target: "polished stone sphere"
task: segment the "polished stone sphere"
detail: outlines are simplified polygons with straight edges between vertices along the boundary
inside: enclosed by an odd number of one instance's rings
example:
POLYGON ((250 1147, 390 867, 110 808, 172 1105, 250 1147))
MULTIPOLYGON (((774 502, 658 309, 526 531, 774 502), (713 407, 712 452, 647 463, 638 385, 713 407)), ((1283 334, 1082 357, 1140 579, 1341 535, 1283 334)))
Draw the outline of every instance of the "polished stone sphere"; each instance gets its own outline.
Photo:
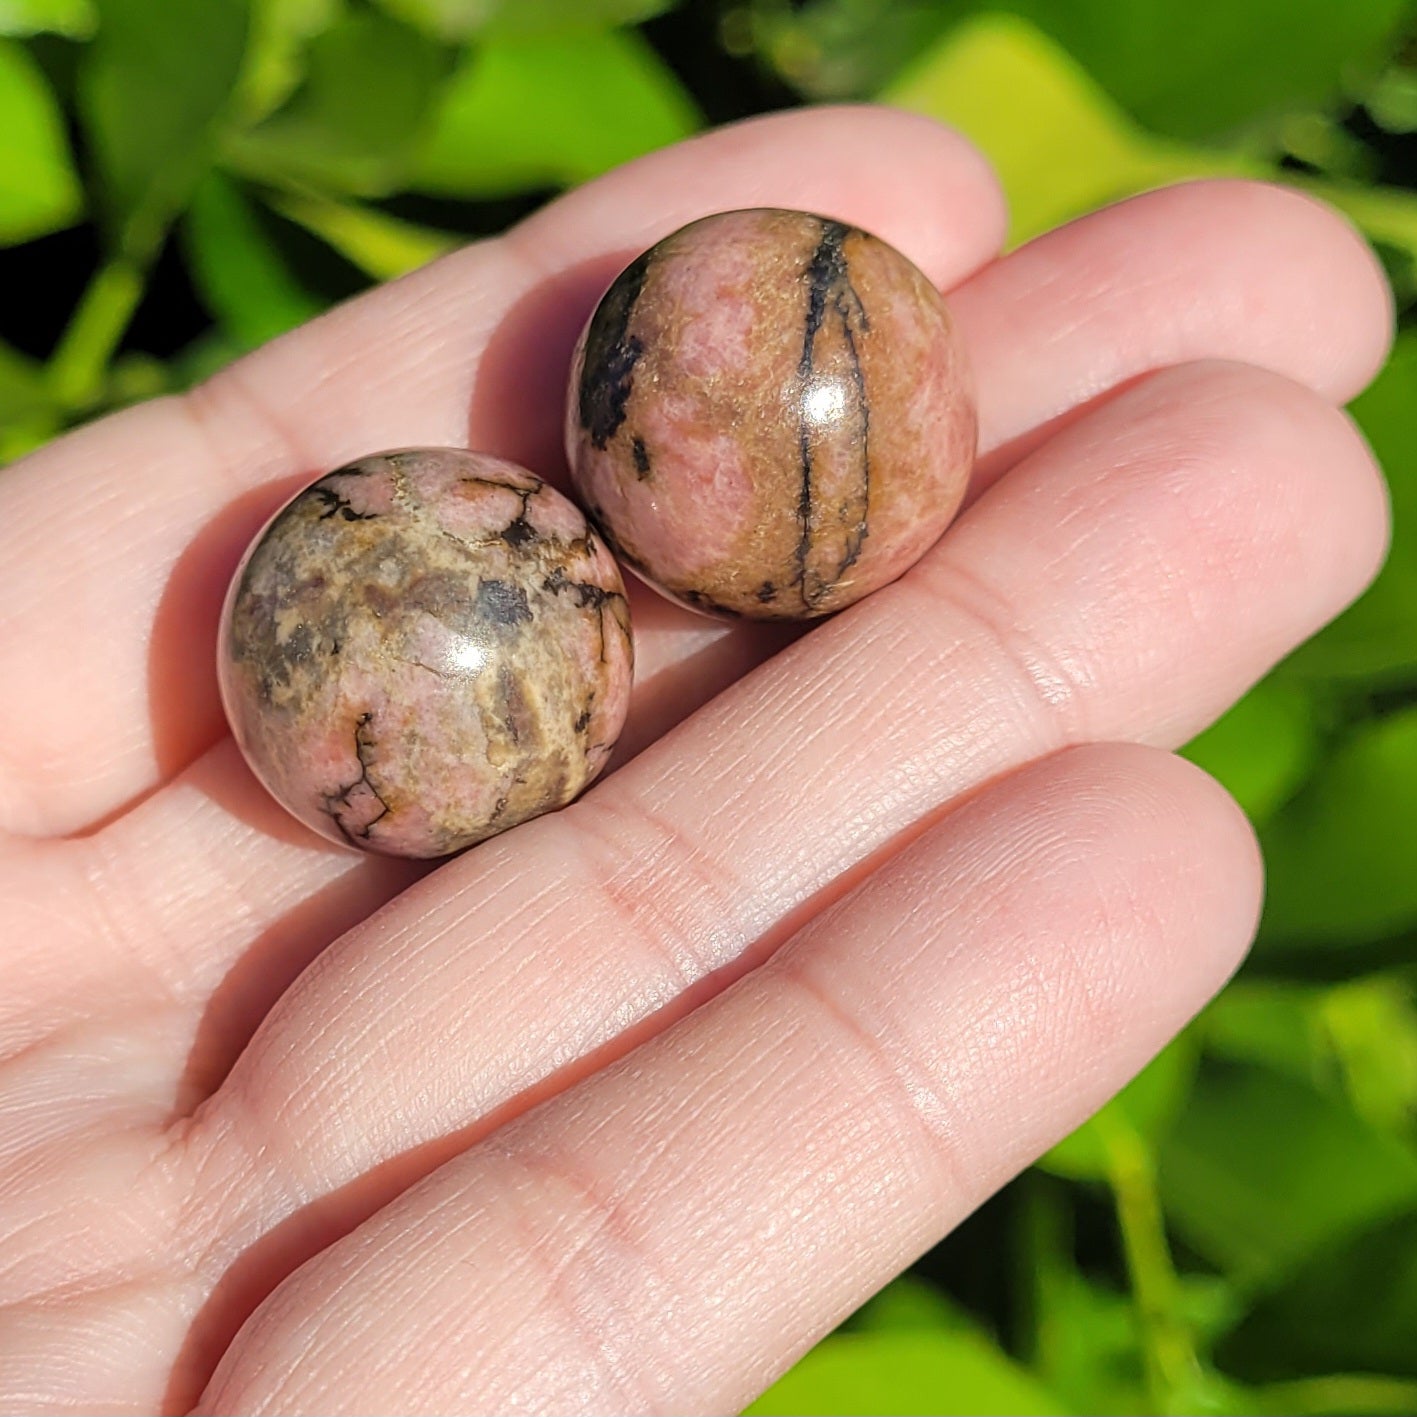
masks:
POLYGON ((415 858, 447 855, 571 800, 604 766, 622 729, 630 694, 634 650, 622 581, 610 553, 573 504, 528 471, 490 457, 449 449, 413 449, 368 456, 325 476, 298 493, 261 532, 236 571, 218 636, 222 698, 236 739, 257 776, 290 813, 330 839, 369 851, 415 858))
POLYGON ((566 446, 576 490, 621 561, 670 598, 712 614, 777 619, 812 618, 840 609, 901 575, 938 539, 958 509, 972 468, 976 437, 975 407, 961 344, 943 299, 923 274, 894 248, 864 231, 809 213, 760 208, 698 220, 661 241, 620 273, 591 318, 575 354, 567 409, 566 446))

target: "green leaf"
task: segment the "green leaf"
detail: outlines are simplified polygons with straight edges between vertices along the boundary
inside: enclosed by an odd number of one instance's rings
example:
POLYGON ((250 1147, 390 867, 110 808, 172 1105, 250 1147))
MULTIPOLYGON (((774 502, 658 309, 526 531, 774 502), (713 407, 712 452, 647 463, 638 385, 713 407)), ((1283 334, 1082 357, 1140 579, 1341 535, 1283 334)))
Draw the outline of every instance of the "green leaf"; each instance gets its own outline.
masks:
POLYGON ((233 136, 226 147, 231 160, 247 173, 280 184, 366 196, 385 195, 401 187, 441 83, 444 57, 437 46, 416 32, 377 13, 351 12, 311 42, 308 52, 308 78, 286 106, 252 130, 233 136))
POLYGON ((1311 698, 1299 687, 1270 679, 1259 684, 1218 721, 1189 744, 1183 754, 1217 779, 1236 799, 1255 823, 1267 819, 1294 791, 1311 767, 1319 744, 1311 698))
POLYGON ((1346 1093, 1356 1112, 1372 1125, 1403 1137, 1410 1137, 1412 1120, 1417 1116, 1417 1013, 1410 984, 1398 976, 1367 977, 1323 992, 1319 1017, 1342 1076, 1346 1093))
POLYGON ((20 43, 0 39, 0 167, 0 245, 24 241, 71 224, 81 211, 81 190, 70 158, 61 112, 42 70, 20 43))
POLYGON ((1231 1335, 1220 1344, 1216 1356, 1225 1367, 1249 1380, 1273 1380, 1339 1372, 1381 1373, 1417 1379, 1417 1214, 1407 1214, 1348 1238, 1344 1243, 1320 1253, 1261 1298, 1231 1335))
POLYGON ((680 0, 496 0, 490 19, 490 28, 496 33, 510 35, 563 35, 613 25, 625 25, 646 20, 674 8, 680 0))
POLYGON ((812 99, 823 100, 858 99, 876 93, 976 5, 942 6, 932 0, 809 0, 795 7, 762 7, 750 14, 745 37, 787 82, 812 99))
POLYGON ((331 27, 344 13, 346 0, 252 0, 251 33, 235 106, 243 125, 252 124, 267 116, 289 97, 305 76, 310 41, 331 27))
POLYGON ((1212 138, 1295 108, 1325 105, 1362 69, 1376 70, 1393 42, 1395 30, 1410 6, 1406 0, 1138 0, 1015 0, 1016 6, 1051 34, 1140 122, 1153 130, 1187 139, 1212 138))
MULTIPOLYGON (((1385 684, 1417 682, 1417 391, 1417 331, 1400 334, 1390 360, 1374 384, 1354 402, 1353 411, 1385 471, 1393 505, 1394 533, 1388 561, 1375 583, 1357 603, 1285 662, 1284 673, 1307 678, 1346 680, 1360 679, 1385 684)), ((1411 199, 1414 211, 1412 233, 1417 250, 1417 199, 1411 199)))
POLYGON ((1387 718, 1365 721, 1333 751, 1299 794, 1261 830, 1269 883, 1261 937, 1265 950, 1280 942, 1290 950, 1341 948, 1394 935, 1417 924, 1417 877, 1411 848, 1417 823, 1417 710, 1407 710, 1387 718))
POLYGON ((884 92, 885 101, 910 110, 925 113, 961 129, 995 164, 1010 201, 1013 241, 1026 239, 1106 202, 1167 181, 1203 175, 1252 173, 1263 169, 1242 155, 1189 147, 1148 135, 1129 119, 1069 53, 1031 24, 1010 14, 985 14, 959 25, 884 92))
POLYGON ((48 398, 41 370, 35 361, 0 341, 0 425, 26 418, 48 406, 48 398))
POLYGON ((936 1286, 908 1273, 899 1277, 875 1295, 848 1320, 849 1329, 858 1332, 891 1332, 972 1328, 972 1321, 936 1286))
POLYGON ((98 22, 93 0, 0 0, 0 34, 27 35, 38 33, 56 33, 72 39, 88 39, 93 33, 98 22))
POLYGON ((1410 1417, 1417 1409, 1417 1383, 1370 1374, 1326 1374, 1319 1377, 1278 1383, 1237 1392, 1238 1402, 1228 1409, 1239 1417, 1318 1417, 1410 1417))
POLYGON ((456 40, 482 34, 556 37, 645 20, 673 8, 678 0, 375 0, 386 12, 442 40, 456 40))
POLYGON ((1231 1060, 1260 1063, 1305 1082, 1343 1091, 1354 1111, 1372 1127, 1406 1137, 1417 1108, 1417 1012, 1410 985, 1398 974, 1365 976, 1334 987, 1247 978, 1236 981, 1215 1000, 1202 1017, 1200 1028, 1208 1053, 1231 1060))
POLYGON ((499 6, 500 0, 375 0, 376 4, 390 16, 440 40, 457 40, 476 34, 485 27, 499 6))
POLYGON ((0 341, 0 465, 29 451, 57 431, 58 416, 40 368, 36 362, 0 341))
POLYGON ((184 224, 185 245, 194 282, 208 307, 240 345, 249 350, 320 313, 325 304, 304 288, 284 263, 256 211, 233 182, 213 172, 198 189, 184 224))
POLYGON ((179 213, 209 162, 216 130, 228 107, 241 65, 247 26, 246 0, 99 0, 101 25, 80 73, 80 100, 102 180, 113 244, 137 260, 153 254, 169 222, 179 213))
POLYGON ((1195 1072, 1197 1051, 1194 1039, 1188 1034, 1180 1035, 1087 1122, 1041 1157, 1037 1163, 1045 1171, 1071 1179, 1106 1180, 1112 1171, 1108 1137, 1118 1129, 1152 1142, 1161 1137, 1184 1103, 1195 1072))
POLYGON ((169 361, 174 388, 188 390, 203 382, 239 358, 246 351, 217 327, 212 327, 169 361))
POLYGON ((460 239, 447 233, 406 222, 376 210, 319 197, 293 194, 269 198, 273 208, 322 239, 357 267, 377 280, 395 279, 453 249, 460 239))
POLYGON ((1170 1222, 1195 1250, 1243 1284, 1256 1284, 1281 1273, 1346 1234, 1406 1209, 1417 1199, 1417 1156, 1409 1146, 1365 1124, 1351 1109, 1295 1079, 1259 1068, 1211 1065, 1201 1071, 1188 1103, 1161 1145, 1160 1190, 1170 1222))
POLYGON ((1373 120, 1381 127, 1392 133, 1409 133, 1417 130, 1417 72, 1410 68, 1396 66, 1385 74, 1366 96, 1364 104, 1373 120))
POLYGON ((1322 1006, 1325 990, 1310 985, 1241 976, 1218 995, 1198 1020, 1198 1029, 1208 1054, 1234 1062, 1254 1063, 1291 1076, 1308 1085, 1333 1075, 1334 1067, 1322 1021, 1322 1006))
POLYGON ((989 1414, 1060 1414, 1067 1410, 1029 1373, 978 1332, 915 1332, 838 1333, 823 1341, 745 1411, 751 1417, 811 1413, 824 1417, 853 1414, 901 1414, 974 1414, 985 1417, 989 1414))
POLYGON ((636 34, 607 31, 573 39, 507 39, 476 47, 450 81, 411 181, 421 191, 443 195, 483 197, 583 181, 647 151, 682 139, 700 126, 701 119, 687 95, 650 46, 636 34))

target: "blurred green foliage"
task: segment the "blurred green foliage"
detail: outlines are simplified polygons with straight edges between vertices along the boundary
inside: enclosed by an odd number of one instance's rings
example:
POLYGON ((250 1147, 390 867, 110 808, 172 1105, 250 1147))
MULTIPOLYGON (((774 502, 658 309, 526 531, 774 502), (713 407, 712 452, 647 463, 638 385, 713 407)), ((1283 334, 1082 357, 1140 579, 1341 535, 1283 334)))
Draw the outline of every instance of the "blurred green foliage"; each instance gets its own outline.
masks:
POLYGON ((1401 330, 1395 358, 1353 411, 1387 468, 1397 520, 1392 557, 1373 590, 1190 746, 1189 755, 1229 785, 1261 831, 1271 890, 1257 950, 1236 981, 1137 1081, 759 1399, 754 1413, 1417 1413, 1417 348, 1417 19, 1408 0, 683 0, 0 0, 0 268, 40 281, 82 280, 62 323, 9 312, 0 351, 0 452, 13 456, 106 407, 185 385, 370 281, 398 275, 472 234, 496 229, 559 189, 725 117, 796 99, 880 98, 960 125, 998 165, 1011 201, 1016 242, 1098 204, 1164 181, 1211 173, 1280 177, 1337 204, 1373 239, 1395 283, 1401 330))

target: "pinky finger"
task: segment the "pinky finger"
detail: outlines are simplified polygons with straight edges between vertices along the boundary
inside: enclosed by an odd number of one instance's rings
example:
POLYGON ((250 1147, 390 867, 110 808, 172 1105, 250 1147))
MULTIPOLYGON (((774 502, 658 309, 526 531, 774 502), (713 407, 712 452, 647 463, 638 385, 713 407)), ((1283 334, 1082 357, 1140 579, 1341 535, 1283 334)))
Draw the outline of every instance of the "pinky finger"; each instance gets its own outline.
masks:
POLYGON ((736 1411, 846 1314, 1126 1081, 1221 984, 1251 938, 1260 877, 1252 839, 1234 804, 1195 769, 1149 748, 1109 746, 1073 750, 1012 775, 945 819, 806 929, 762 968, 658 1038, 459 1157, 292 1276, 250 1319, 216 1374, 201 1411, 259 1414, 343 1410, 535 1412, 736 1411))

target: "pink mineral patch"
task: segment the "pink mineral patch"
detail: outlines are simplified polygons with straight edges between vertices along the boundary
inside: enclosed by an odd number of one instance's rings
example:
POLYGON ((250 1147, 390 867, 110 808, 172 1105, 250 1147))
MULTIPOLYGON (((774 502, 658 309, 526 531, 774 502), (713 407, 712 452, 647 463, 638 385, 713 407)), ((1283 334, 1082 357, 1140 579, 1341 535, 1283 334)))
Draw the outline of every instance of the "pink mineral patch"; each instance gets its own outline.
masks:
POLYGON ((637 572, 670 597, 711 613, 770 618, 807 618, 839 609, 897 577, 940 536, 960 503, 973 460, 975 415, 963 353, 943 301, 907 258, 869 234, 830 219, 801 212, 759 210, 708 217, 671 235, 631 264, 614 282, 586 328, 573 367, 566 431, 572 479, 607 538, 637 572))

